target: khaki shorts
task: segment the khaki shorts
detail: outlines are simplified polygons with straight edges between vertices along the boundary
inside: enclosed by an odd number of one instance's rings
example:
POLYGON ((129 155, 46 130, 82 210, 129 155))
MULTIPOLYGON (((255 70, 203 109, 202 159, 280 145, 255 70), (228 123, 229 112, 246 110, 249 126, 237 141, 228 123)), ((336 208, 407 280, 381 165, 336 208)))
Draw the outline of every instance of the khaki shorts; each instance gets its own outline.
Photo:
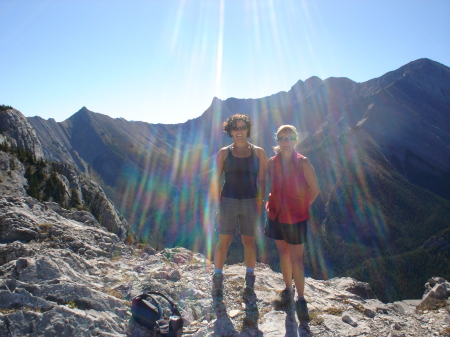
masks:
POLYGON ((218 211, 216 215, 217 219, 217 230, 219 234, 232 235, 239 233, 246 236, 254 236, 257 228, 260 217, 256 210, 256 199, 236 199, 221 197, 218 211))

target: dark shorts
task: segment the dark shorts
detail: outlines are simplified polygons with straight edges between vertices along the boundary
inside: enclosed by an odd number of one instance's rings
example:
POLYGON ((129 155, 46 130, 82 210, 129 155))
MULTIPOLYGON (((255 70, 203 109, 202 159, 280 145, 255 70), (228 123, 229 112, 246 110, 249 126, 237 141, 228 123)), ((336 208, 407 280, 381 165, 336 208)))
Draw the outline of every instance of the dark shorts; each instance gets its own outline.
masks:
POLYGON ((292 245, 296 245, 303 244, 307 241, 307 220, 294 224, 288 224, 278 223, 278 217, 274 220, 267 219, 265 230, 265 236, 271 239, 278 240, 283 240, 287 243, 292 245))

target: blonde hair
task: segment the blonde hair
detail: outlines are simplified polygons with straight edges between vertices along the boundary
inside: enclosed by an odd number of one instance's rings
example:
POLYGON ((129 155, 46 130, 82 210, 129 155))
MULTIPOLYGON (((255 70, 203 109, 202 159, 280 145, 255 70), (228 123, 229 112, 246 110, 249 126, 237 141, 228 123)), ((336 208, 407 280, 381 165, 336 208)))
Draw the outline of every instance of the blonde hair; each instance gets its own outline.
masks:
MULTIPOLYGON (((275 134, 277 139, 279 135, 279 134, 284 131, 289 131, 292 133, 294 133, 298 141, 298 133, 296 128, 292 125, 281 125, 277 130, 276 134, 275 134)), ((276 154, 279 153, 280 149, 280 146, 278 145, 276 146, 274 146, 273 149, 276 154)))

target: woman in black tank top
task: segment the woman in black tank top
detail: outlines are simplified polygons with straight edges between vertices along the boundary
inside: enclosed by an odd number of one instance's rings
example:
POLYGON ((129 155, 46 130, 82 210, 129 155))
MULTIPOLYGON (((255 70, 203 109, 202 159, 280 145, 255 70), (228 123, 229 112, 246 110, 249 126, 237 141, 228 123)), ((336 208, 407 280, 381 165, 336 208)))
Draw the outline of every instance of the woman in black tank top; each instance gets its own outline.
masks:
POLYGON ((214 270, 212 291, 213 299, 221 301, 223 294, 223 268, 230 244, 235 234, 240 233, 244 249, 244 262, 246 266, 246 288, 253 290, 255 280, 254 271, 256 260, 255 235, 258 221, 262 211, 263 199, 265 195, 266 175, 266 167, 267 159, 263 149, 249 143, 247 139, 251 133, 251 122, 249 116, 238 114, 230 117, 224 123, 224 130, 233 141, 231 145, 223 148, 218 152, 216 166, 216 175, 211 192, 217 207, 217 230, 219 234, 219 240, 216 246, 214 257, 214 270), (223 176, 225 177, 225 181, 220 192, 219 191, 223 176))
POLYGON ((242 158, 236 157, 233 154, 233 145, 228 146, 228 153, 224 163, 223 171, 225 174, 225 182, 222 188, 221 196, 224 197, 236 199, 252 199, 257 197, 257 178, 259 167, 259 157, 255 154, 254 145, 249 144, 251 152, 250 156, 242 158))

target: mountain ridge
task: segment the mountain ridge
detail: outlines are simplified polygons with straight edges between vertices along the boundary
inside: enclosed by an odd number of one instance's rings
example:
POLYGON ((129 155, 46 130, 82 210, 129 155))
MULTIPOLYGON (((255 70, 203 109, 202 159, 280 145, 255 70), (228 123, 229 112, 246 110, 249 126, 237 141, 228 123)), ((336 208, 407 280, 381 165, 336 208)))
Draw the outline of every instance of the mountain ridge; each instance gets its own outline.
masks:
MULTIPOLYGON (((212 265, 208 251, 214 238, 206 234, 212 230, 207 190, 212 159, 216 148, 230 139, 206 139, 214 132, 220 132, 220 118, 215 123, 200 121, 203 127, 212 126, 207 132, 192 126, 151 126, 138 122, 132 123, 91 112, 86 107, 74 118, 58 124, 53 120, 32 127, 20 112, 10 107, 1 106, 0 115, 0 336, 46 335, 83 336, 147 336, 150 332, 131 319, 130 300, 141 291, 159 290, 175 299, 185 319, 185 334, 192 337, 231 336, 309 336, 303 324, 298 326, 294 316, 277 310, 276 299, 284 287, 282 276, 264 263, 257 263, 255 292, 249 300, 242 297, 245 269, 238 249, 232 248, 225 267, 225 295, 223 304, 213 305, 210 295, 212 265), (131 220, 140 239, 156 235, 156 241, 167 245, 184 244, 205 252, 204 255, 182 248, 164 248, 133 242, 133 232, 108 197, 119 201, 118 208, 145 206, 140 214, 132 214, 131 220), (64 154, 74 162, 78 160, 85 169, 83 174, 67 162, 48 161, 41 154, 58 157, 64 154), (93 141, 95 151, 104 150, 96 156, 82 158, 77 150, 93 141), (108 175, 120 183, 114 188, 106 184, 108 175), (102 157, 120 164, 113 167, 102 161, 102 157), (77 134, 82 127, 84 131, 85 140, 77 134), (200 230, 191 221, 201 223, 200 230), (104 191, 92 178, 103 185, 104 191), (208 240, 209 246, 201 246, 208 240)), ((322 124, 312 121, 309 126, 320 125, 298 147, 316 167, 322 186, 322 194, 312 208, 311 230, 305 256, 308 275, 323 275, 322 279, 306 277, 306 296, 311 316, 309 328, 315 336, 357 335, 388 336, 440 334, 444 336, 450 333, 449 297, 450 285, 444 278, 431 276, 447 274, 450 269, 450 243, 449 238, 450 202, 408 180, 385 155, 371 128, 369 115, 389 107, 389 113, 404 113, 395 109, 404 100, 407 94, 393 100, 389 96, 400 91, 385 92, 371 101, 359 97, 355 103, 339 96, 349 92, 336 89, 336 81, 303 106, 310 107, 318 102, 332 113, 319 112, 322 124), (333 277, 338 273, 350 277, 333 277)), ((265 240, 258 245, 261 260, 273 262, 277 257, 273 242, 265 240)), ((271 146, 263 142, 271 128, 256 120, 255 142, 271 146)), ((273 121, 280 117, 271 107, 258 117, 273 121)), ((293 114, 293 121, 303 121, 296 113, 302 110, 281 111, 284 117, 293 114)), ((425 106, 425 112, 433 116, 440 108, 425 106)), ((234 113, 230 106, 226 113, 234 113)))
MULTIPOLYGON (((333 225, 328 219, 347 221, 349 232, 340 224, 335 228, 341 228, 338 237, 362 237, 347 234, 363 230, 376 233, 375 226, 382 226, 387 229, 379 233, 381 239, 357 246, 365 251, 362 256, 383 255, 383 251, 377 250, 377 245, 384 240, 390 245, 394 243, 395 236, 388 236, 389 230, 408 228, 407 224, 400 224, 401 219, 392 214, 396 200, 403 200, 413 222, 410 227, 420 226, 422 222, 429 223, 433 213, 427 213, 425 219, 418 213, 421 190, 411 187, 406 182, 431 190, 430 199, 443 207, 447 207, 450 190, 450 133, 450 121, 448 115, 450 104, 450 68, 428 59, 419 59, 377 78, 359 84, 347 78, 329 78, 324 80, 314 77, 295 83, 288 92, 282 92, 259 99, 214 98, 209 108, 200 116, 183 123, 170 125, 139 122, 116 119, 84 109, 57 125, 62 130, 53 133, 45 132, 46 128, 54 128, 55 124, 33 117, 28 119, 36 131, 49 159, 70 162, 84 172, 93 172, 99 177, 110 197, 134 227, 139 236, 152 244, 169 245, 182 244, 189 248, 203 252, 207 245, 195 238, 205 236, 213 242, 213 212, 208 205, 208 188, 213 160, 218 149, 228 144, 230 140, 221 131, 221 122, 234 113, 246 113, 251 117, 254 125, 250 141, 264 148, 270 158, 272 151, 274 133, 280 124, 294 124, 299 130, 302 141, 298 146, 299 151, 309 157, 316 170, 323 194, 313 207, 312 227, 322 228, 318 246, 325 245, 328 239, 323 224, 333 225), (378 195, 372 196, 367 186, 377 191, 378 195), (367 204, 358 201, 356 197, 368 200, 367 204), (391 177, 397 177, 398 182, 390 183, 391 177), (87 114, 89 118, 82 122, 82 114, 87 114), (341 209, 351 211, 348 215, 342 214, 341 209), (66 139, 58 139, 60 133, 66 135, 66 139), (392 219, 392 224, 381 219, 392 219), (446 199, 436 198, 435 194, 446 199), (343 185, 336 189, 338 183, 343 185)), ((438 235, 449 214, 444 212, 443 218, 430 227, 436 229, 430 236, 438 235)), ((329 274, 344 267, 337 261, 329 274)), ((312 255, 309 263, 314 264, 313 254, 319 254, 311 243, 312 255)), ((323 254, 330 256, 334 254, 330 245, 323 254)), ((429 237, 414 243, 420 247, 429 237)), ((417 283, 424 284, 424 276, 417 283)), ((411 247, 411 242, 403 245, 411 247)))

